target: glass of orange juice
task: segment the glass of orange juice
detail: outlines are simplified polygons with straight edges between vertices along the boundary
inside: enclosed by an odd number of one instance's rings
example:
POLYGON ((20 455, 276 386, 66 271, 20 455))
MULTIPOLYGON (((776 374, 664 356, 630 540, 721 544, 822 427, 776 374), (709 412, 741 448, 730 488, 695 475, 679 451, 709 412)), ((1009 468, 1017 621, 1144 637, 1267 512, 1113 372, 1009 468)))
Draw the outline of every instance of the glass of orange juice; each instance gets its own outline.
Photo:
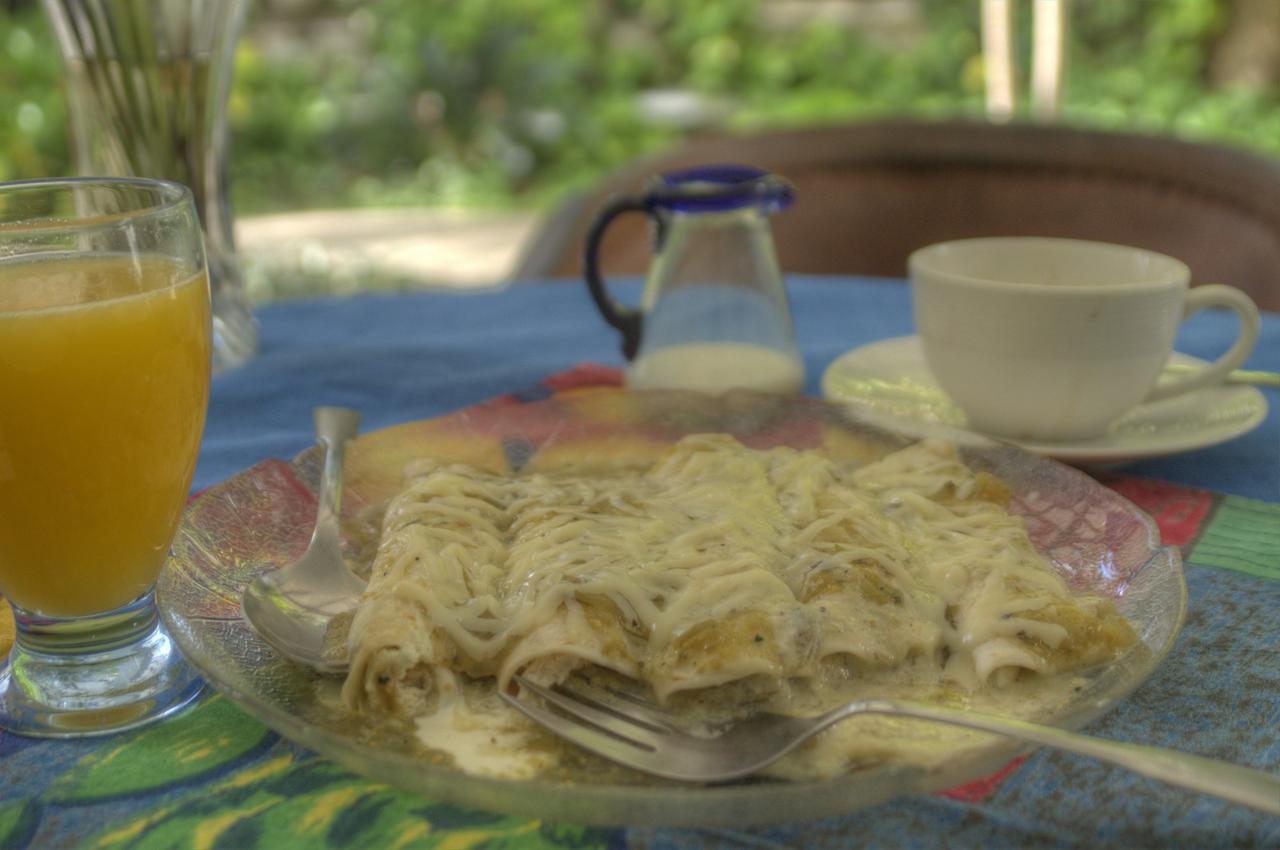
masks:
POLYGON ((198 453, 208 399, 211 333, 209 290, 200 226, 188 188, 174 183, 146 179, 71 178, 0 184, 0 592, 13 608, 16 634, 9 658, 0 673, 0 726, 19 734, 62 737, 108 732, 139 725, 174 712, 195 697, 203 687, 159 622, 152 592, 187 498, 198 453))

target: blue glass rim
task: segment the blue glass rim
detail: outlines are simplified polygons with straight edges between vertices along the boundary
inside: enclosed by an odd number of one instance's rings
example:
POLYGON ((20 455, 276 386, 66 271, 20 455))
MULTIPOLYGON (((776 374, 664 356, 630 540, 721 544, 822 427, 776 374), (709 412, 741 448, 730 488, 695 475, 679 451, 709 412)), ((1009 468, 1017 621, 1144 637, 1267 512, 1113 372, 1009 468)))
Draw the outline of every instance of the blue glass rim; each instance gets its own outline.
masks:
POLYGON ((795 197, 794 187, 785 179, 756 167, 734 164, 715 164, 667 172, 657 177, 646 197, 655 208, 676 212, 724 212, 755 206, 768 214, 790 207, 795 197))

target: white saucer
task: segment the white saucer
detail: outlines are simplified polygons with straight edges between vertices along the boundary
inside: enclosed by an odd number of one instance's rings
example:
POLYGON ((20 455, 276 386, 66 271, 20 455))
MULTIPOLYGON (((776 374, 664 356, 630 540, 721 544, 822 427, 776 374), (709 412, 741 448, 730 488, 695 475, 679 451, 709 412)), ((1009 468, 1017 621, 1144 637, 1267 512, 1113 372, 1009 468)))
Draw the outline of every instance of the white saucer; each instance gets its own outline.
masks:
MULTIPOLYGON (((1016 442, 1024 448, 1035 453, 1078 464, 1114 464, 1182 452, 1219 444, 1252 430, 1266 418, 1267 404, 1263 394, 1250 385, 1223 385, 1136 407, 1111 425, 1106 435, 1084 441, 1064 442, 1016 442)), ((918 336, 908 336, 884 340, 846 352, 827 368, 820 383, 824 397, 835 401, 855 403, 904 432, 932 423, 967 428, 966 415, 938 386, 928 369, 918 336)), ((1174 365, 1204 365, 1203 360, 1175 352, 1169 362, 1174 365)))

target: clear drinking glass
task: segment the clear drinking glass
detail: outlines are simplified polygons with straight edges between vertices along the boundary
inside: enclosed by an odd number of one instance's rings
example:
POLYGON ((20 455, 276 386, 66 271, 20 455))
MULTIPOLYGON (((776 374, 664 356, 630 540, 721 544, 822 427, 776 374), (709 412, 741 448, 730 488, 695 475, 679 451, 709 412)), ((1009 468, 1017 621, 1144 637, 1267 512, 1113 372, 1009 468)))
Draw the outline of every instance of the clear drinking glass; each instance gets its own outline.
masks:
POLYGON ((159 623, 152 592, 186 501, 198 453, 208 397, 211 349, 209 284, 200 226, 189 189, 176 183, 145 179, 82 178, 0 184, 0 591, 13 607, 17 638, 0 675, 0 726, 16 733, 41 736, 72 736, 126 729, 171 713, 192 699, 202 686, 159 623))
POLYGON ((41 0, 63 56, 75 163, 80 174, 150 177, 172 180, 190 187, 203 226, 213 305, 213 369, 231 369, 244 363, 257 352, 258 332, 245 293, 242 273, 236 257, 228 173, 227 107, 236 47, 248 4, 243 0, 41 0))

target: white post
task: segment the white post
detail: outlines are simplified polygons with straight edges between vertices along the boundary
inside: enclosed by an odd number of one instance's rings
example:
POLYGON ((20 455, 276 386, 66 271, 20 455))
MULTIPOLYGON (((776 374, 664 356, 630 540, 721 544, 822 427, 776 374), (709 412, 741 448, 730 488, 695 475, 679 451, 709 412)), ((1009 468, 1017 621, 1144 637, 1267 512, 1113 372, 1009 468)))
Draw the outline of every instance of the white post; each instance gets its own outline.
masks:
POLYGON ((992 122, 1005 123, 1013 117, 1015 106, 1015 84, 1016 68, 1014 59, 1013 38, 1014 23, 1013 0, 982 0, 982 42, 987 116, 992 122))
POLYGON ((1032 94, 1032 114, 1035 120, 1048 123, 1056 120, 1059 114, 1066 62, 1066 33, 1068 25, 1070 0, 1034 0, 1031 96, 1032 94))

